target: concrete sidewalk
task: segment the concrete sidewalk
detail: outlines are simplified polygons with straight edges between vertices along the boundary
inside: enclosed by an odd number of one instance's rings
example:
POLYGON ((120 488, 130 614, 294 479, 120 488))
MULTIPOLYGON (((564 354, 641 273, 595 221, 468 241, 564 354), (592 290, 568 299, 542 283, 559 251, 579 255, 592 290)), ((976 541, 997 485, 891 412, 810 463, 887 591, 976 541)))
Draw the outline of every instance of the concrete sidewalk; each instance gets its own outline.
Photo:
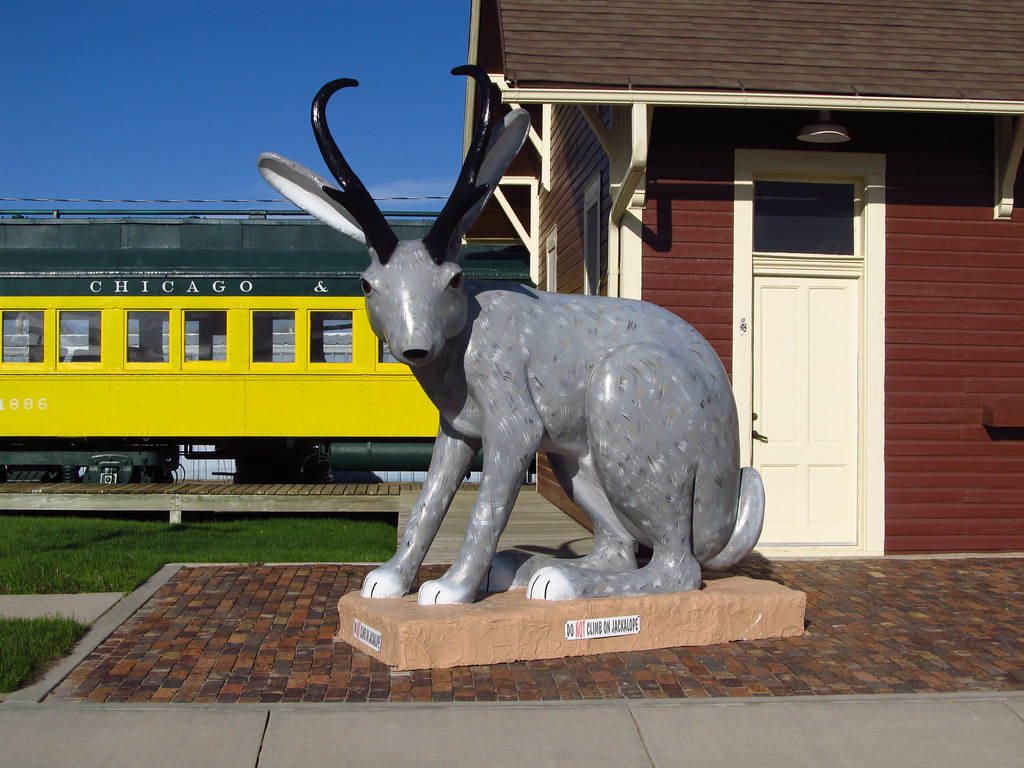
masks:
POLYGON ((0 595, 0 618, 36 618, 48 616, 61 616, 74 619, 83 624, 92 624, 121 600, 125 596, 118 592, 106 593, 54 594, 0 595))
POLYGON ((0 740, 4 765, 89 768, 199 766, 276 768, 280 766, 535 766, 668 766, 798 768, 873 766, 938 768, 1024 765, 1024 695, 956 694, 902 697, 834 697, 752 701, 697 701, 497 704, 265 705, 192 705, 134 706, 8 703, 0 706, 0 740))

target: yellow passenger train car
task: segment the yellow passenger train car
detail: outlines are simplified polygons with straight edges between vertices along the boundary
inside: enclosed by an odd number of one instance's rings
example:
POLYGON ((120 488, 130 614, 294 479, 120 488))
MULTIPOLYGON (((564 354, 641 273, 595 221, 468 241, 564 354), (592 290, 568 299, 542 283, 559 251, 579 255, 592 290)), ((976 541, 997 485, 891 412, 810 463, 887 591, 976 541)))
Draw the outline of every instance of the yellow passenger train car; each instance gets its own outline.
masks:
MULTIPOLYGON (((325 482, 334 470, 424 469, 438 424, 438 414, 405 366, 393 361, 369 327, 357 278, 369 260, 364 248, 315 221, 271 218, 99 219, 0 219, 0 479, 111 482, 170 481, 181 456, 234 458, 236 481, 325 482)), ((528 280, 528 257, 522 247, 466 247, 462 265, 471 276, 528 280)), ((419 237, 430 221, 395 221, 399 237, 419 237)))

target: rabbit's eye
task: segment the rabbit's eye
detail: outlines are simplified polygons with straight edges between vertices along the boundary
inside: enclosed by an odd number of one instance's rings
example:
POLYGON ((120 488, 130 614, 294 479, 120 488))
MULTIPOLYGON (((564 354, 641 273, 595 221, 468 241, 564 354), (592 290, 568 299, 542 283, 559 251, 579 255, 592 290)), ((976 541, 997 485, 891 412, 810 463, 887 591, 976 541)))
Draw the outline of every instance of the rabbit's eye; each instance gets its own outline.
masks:
POLYGON ((360 278, 360 286, 364 294, 365 295, 369 295, 372 291, 372 287, 370 283, 364 278, 360 278))
POLYGON ((461 285, 463 280, 463 273, 459 272, 450 279, 449 286, 454 289, 458 289, 461 285))

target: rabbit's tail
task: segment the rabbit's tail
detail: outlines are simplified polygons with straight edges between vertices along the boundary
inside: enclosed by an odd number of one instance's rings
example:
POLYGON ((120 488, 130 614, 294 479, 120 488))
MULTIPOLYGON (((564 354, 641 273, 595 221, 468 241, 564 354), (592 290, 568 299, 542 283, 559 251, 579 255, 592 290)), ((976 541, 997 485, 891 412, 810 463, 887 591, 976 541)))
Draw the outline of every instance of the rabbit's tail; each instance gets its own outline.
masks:
POLYGON ((736 522, 731 536, 722 551, 700 564, 705 568, 713 570, 722 570, 739 562, 754 548, 760 536, 764 519, 765 495, 762 480, 757 470, 751 467, 741 469, 740 485, 738 497, 736 522))

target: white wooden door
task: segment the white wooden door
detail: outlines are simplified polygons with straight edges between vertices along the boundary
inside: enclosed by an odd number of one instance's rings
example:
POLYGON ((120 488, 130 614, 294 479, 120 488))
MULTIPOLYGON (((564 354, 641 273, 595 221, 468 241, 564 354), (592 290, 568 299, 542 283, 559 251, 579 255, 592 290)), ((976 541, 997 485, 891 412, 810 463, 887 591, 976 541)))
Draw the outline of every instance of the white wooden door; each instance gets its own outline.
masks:
POLYGON ((760 545, 856 545, 858 532, 858 355, 860 346, 859 279, 827 277, 754 277, 754 315, 753 464, 761 472, 766 488, 766 517, 760 545))

